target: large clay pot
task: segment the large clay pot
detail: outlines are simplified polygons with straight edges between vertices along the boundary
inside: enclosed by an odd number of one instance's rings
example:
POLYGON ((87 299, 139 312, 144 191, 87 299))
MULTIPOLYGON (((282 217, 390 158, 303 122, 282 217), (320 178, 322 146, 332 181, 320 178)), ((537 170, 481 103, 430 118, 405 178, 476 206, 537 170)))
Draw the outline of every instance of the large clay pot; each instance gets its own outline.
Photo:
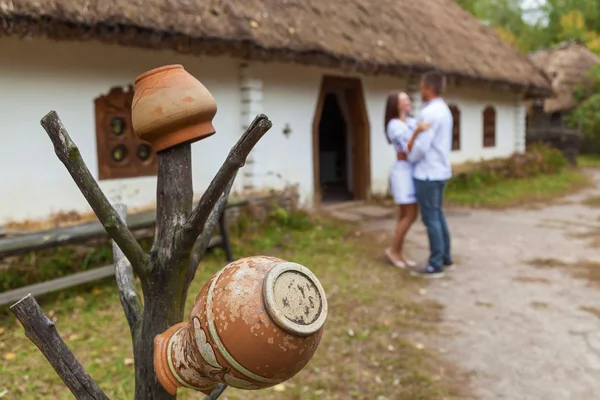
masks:
POLYGON ((171 394, 175 394, 177 387, 183 386, 205 392, 209 381, 219 382, 241 389, 260 389, 275 385, 291 378, 303 368, 313 356, 321 339, 328 309, 325 293, 316 276, 304 266, 272 257, 258 256, 241 259, 229 264, 212 277, 202 288, 194 303, 189 322, 176 325, 155 338, 154 362, 159 380, 164 388, 171 394))
POLYGON ((208 137, 215 133, 212 122, 217 110, 215 99, 202 83, 191 75, 180 65, 169 65, 150 70, 138 76, 135 82, 135 91, 132 103, 132 123, 134 131, 139 138, 150 143, 156 151, 161 151, 181 143, 192 142, 208 137))

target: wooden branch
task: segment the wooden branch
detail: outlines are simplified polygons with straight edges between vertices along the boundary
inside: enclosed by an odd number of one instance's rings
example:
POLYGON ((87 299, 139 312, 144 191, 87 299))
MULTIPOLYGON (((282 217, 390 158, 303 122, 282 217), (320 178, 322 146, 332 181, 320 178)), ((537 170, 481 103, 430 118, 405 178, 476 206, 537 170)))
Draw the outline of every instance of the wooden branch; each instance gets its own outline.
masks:
POLYGON ((58 333, 53 322, 45 315, 36 301, 31 295, 27 295, 10 308, 24 328, 26 336, 35 344, 45 357, 65 384, 77 399, 104 399, 109 400, 106 395, 91 378, 69 349, 58 333))
POLYGON ((69 135, 55 111, 52 111, 42 118, 41 123, 53 143, 55 152, 59 159, 63 163, 110 237, 117 242, 127 258, 131 263, 134 270, 140 276, 146 274, 149 258, 113 208, 89 171, 77 147, 69 135))
POLYGON ((211 392, 211 394, 205 397, 204 400, 214 400, 218 399, 223 392, 224 392, 228 385, 220 384, 211 392))
POLYGON ((190 249, 177 248, 176 243, 180 233, 192 209, 193 201, 193 189, 191 163, 191 143, 183 143, 162 151, 158 153, 157 204, 156 233, 151 253, 152 257, 158 257, 159 261, 152 264, 162 267, 175 267, 184 256, 188 254, 190 249), (184 251, 183 255, 178 251, 184 251), (174 260, 172 266, 170 260, 174 260))
MULTIPOLYGON (((132 266, 123 253, 116 242, 113 239, 112 247, 116 281, 119 293, 120 301, 130 328, 131 334, 134 341, 139 333, 142 321, 143 309, 142 303, 136 290, 136 284, 132 266)), ((123 204, 116 204, 115 209, 125 224, 127 220, 127 207, 123 204)))
POLYGON ((195 243, 190 256, 190 264, 186 278, 186 284, 184 292, 186 294, 189 287, 195 275, 200 262, 205 254, 220 218, 226 207, 229 194, 233 185, 235 179, 235 175, 227 186, 212 210, 207 220, 201 233, 195 243))
POLYGON ((191 248, 202 231, 211 211, 225 189, 236 173, 245 163, 247 156, 264 134, 271 128, 272 124, 270 120, 264 115, 260 114, 254 120, 231 150, 228 156, 215 176, 189 217, 185 225, 180 246, 184 249, 191 248))

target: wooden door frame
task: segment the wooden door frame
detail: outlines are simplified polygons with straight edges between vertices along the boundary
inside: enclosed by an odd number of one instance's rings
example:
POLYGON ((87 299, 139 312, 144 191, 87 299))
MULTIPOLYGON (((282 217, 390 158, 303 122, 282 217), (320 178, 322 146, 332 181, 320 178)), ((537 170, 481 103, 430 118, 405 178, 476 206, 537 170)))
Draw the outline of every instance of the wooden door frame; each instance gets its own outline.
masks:
POLYGON ((328 91, 342 91, 347 104, 352 134, 351 141, 352 155, 352 174, 354 198, 358 200, 369 200, 371 191, 370 128, 364 93, 360 78, 344 77, 325 75, 322 79, 316 108, 313 121, 313 170, 314 188, 313 203, 317 208, 322 200, 320 180, 319 127, 326 95, 328 91))

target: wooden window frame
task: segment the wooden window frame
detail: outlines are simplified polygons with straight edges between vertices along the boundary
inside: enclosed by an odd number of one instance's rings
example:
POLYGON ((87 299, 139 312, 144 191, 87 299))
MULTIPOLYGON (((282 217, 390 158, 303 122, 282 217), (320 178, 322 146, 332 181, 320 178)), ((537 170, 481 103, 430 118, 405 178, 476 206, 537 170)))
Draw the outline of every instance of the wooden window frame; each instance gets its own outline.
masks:
POLYGON ((493 106, 489 105, 484 108, 482 115, 482 120, 483 147, 486 148, 496 147, 497 118, 497 114, 496 110, 493 106))
POLYGON ((452 151, 459 151, 461 148, 461 112, 459 106, 454 104, 449 104, 449 108, 452 114, 453 120, 452 148, 452 151))
POLYGON ((95 122, 98 170, 99 180, 103 180, 156 176, 158 170, 156 153, 152 149, 149 143, 141 140, 136 136, 133 130, 131 116, 131 105, 133 97, 133 87, 129 86, 126 91, 121 87, 112 87, 108 94, 95 98, 95 122), (116 161, 112 153, 119 147, 125 150, 125 156, 122 161, 116 161), (114 134, 112 123, 121 120, 123 128, 122 133, 114 134), (142 153, 149 154, 145 160, 140 159, 142 153))

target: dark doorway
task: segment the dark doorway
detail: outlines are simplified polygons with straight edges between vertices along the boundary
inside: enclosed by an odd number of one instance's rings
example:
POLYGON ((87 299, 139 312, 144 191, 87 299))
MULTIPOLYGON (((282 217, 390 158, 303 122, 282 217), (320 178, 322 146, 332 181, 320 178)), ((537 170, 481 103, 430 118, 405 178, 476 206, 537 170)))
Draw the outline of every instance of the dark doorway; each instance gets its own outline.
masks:
POLYGON ((344 116, 342 101, 343 97, 334 92, 329 92, 325 95, 319 127, 319 183, 321 187, 322 202, 351 200, 353 196, 351 192, 349 164, 349 127, 344 116))
POLYGON ((314 205, 318 207, 321 202, 334 202, 350 200, 368 200, 370 193, 370 127, 365 105, 364 96, 360 79, 347 77, 323 76, 313 122, 312 143, 313 141, 314 205))

